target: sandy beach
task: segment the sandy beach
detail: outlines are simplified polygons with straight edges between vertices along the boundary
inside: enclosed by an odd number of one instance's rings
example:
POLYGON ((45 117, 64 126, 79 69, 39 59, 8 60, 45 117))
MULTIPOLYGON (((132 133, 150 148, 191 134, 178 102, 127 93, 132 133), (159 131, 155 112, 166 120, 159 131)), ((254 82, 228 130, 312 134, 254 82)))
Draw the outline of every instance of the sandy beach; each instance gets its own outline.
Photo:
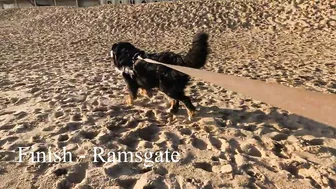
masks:
POLYGON ((193 35, 199 31, 204 31, 210 34, 209 43, 212 50, 204 70, 238 76, 331 94, 336 94, 336 4, 335 0, 312 1, 294 0, 226 1, 201 1, 167 2, 136 5, 107 5, 87 8, 49 7, 0 10, 0 188, 40 189, 49 188, 67 189, 72 188, 82 189, 101 188, 117 189, 160 188, 196 188, 268 188, 272 189, 297 188, 336 188, 336 129, 267 104, 234 92, 194 78, 186 91, 199 112, 191 122, 186 119, 186 111, 183 107, 176 116, 166 112, 169 104, 165 95, 155 90, 153 97, 140 96, 131 107, 124 102, 128 94, 124 80, 114 69, 109 53, 112 44, 121 41, 127 41, 148 52, 172 51, 183 54, 188 51, 193 35), (136 153, 174 151, 180 154, 180 161, 156 163, 149 167, 142 162, 114 162, 94 161, 93 157, 95 146, 104 149, 102 157, 108 158, 108 151, 120 151, 136 153), (60 153, 64 150, 71 153, 61 158, 63 162, 31 162, 28 155, 22 156, 22 162, 18 162, 20 146, 25 153, 48 152, 60 153))

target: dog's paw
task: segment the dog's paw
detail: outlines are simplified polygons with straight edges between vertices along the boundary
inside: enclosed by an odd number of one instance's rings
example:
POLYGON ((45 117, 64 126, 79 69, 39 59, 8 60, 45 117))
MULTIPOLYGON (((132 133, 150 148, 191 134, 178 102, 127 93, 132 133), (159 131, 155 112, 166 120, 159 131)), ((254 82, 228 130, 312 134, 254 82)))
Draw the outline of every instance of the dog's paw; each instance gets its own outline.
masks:
POLYGON ((193 118, 196 117, 196 111, 188 110, 188 120, 191 121, 192 121, 193 118))
POLYGON ((167 113, 176 114, 177 114, 179 110, 177 108, 173 109, 175 108, 170 108, 166 110, 167 113))
POLYGON ((140 88, 139 90, 139 94, 143 95, 141 96, 147 96, 145 97, 151 98, 152 95, 151 92, 145 89, 140 88))
POLYGON ((167 113, 176 114, 178 113, 179 109, 178 105, 174 104, 177 102, 174 100, 173 99, 170 103, 170 107, 166 110, 167 113))
POLYGON ((129 105, 133 105, 133 98, 130 96, 129 95, 126 99, 126 104, 129 105))

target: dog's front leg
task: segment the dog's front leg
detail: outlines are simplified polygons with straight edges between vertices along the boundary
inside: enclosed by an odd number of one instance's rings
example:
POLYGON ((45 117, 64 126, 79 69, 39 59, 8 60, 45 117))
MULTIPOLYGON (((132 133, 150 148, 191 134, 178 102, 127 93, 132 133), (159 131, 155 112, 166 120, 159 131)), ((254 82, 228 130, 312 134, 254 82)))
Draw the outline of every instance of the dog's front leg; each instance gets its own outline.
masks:
POLYGON ((129 94, 126 99, 126 103, 129 105, 133 105, 134 100, 137 98, 137 94, 139 87, 135 79, 131 78, 129 75, 125 74, 123 74, 123 76, 127 84, 128 89, 129 93, 129 94))
POLYGON ((129 105, 133 105, 134 100, 136 100, 137 96, 138 86, 133 84, 129 84, 128 86, 129 94, 126 100, 126 103, 129 105))

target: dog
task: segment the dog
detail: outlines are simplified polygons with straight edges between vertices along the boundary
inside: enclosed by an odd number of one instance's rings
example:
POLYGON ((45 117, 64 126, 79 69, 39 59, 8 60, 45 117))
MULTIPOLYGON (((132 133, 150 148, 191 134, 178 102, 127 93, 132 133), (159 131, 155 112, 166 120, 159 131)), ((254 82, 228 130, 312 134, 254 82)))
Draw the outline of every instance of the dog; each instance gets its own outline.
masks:
POLYGON ((137 48, 132 44, 128 42, 122 42, 114 43, 111 48, 111 55, 115 69, 120 72, 127 84, 129 95, 126 101, 130 106, 137 97, 138 90, 140 90, 140 94, 147 96, 151 96, 152 89, 156 88, 172 99, 169 106, 168 112, 175 114, 179 111, 179 105, 181 101, 186 108, 188 113, 188 118, 190 121, 195 114, 196 110, 189 97, 185 95, 184 91, 188 84, 189 84, 190 76, 162 65, 148 63, 137 58, 139 56, 142 58, 146 58, 167 64, 183 66, 199 69, 203 67, 206 63, 209 52, 208 33, 200 32, 194 36, 191 47, 186 55, 182 55, 172 52, 147 53, 137 48))

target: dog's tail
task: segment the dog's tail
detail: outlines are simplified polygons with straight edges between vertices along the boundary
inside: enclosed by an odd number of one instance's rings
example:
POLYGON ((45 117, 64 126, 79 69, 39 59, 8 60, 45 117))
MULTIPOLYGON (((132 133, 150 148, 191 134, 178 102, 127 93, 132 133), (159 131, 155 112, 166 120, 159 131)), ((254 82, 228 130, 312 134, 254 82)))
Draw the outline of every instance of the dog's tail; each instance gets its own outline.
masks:
POLYGON ((209 37, 207 33, 202 32, 197 34, 196 34, 193 39, 192 46, 191 48, 185 57, 185 60, 187 65, 186 66, 199 69, 205 65, 209 51, 208 46, 208 39, 209 37))

